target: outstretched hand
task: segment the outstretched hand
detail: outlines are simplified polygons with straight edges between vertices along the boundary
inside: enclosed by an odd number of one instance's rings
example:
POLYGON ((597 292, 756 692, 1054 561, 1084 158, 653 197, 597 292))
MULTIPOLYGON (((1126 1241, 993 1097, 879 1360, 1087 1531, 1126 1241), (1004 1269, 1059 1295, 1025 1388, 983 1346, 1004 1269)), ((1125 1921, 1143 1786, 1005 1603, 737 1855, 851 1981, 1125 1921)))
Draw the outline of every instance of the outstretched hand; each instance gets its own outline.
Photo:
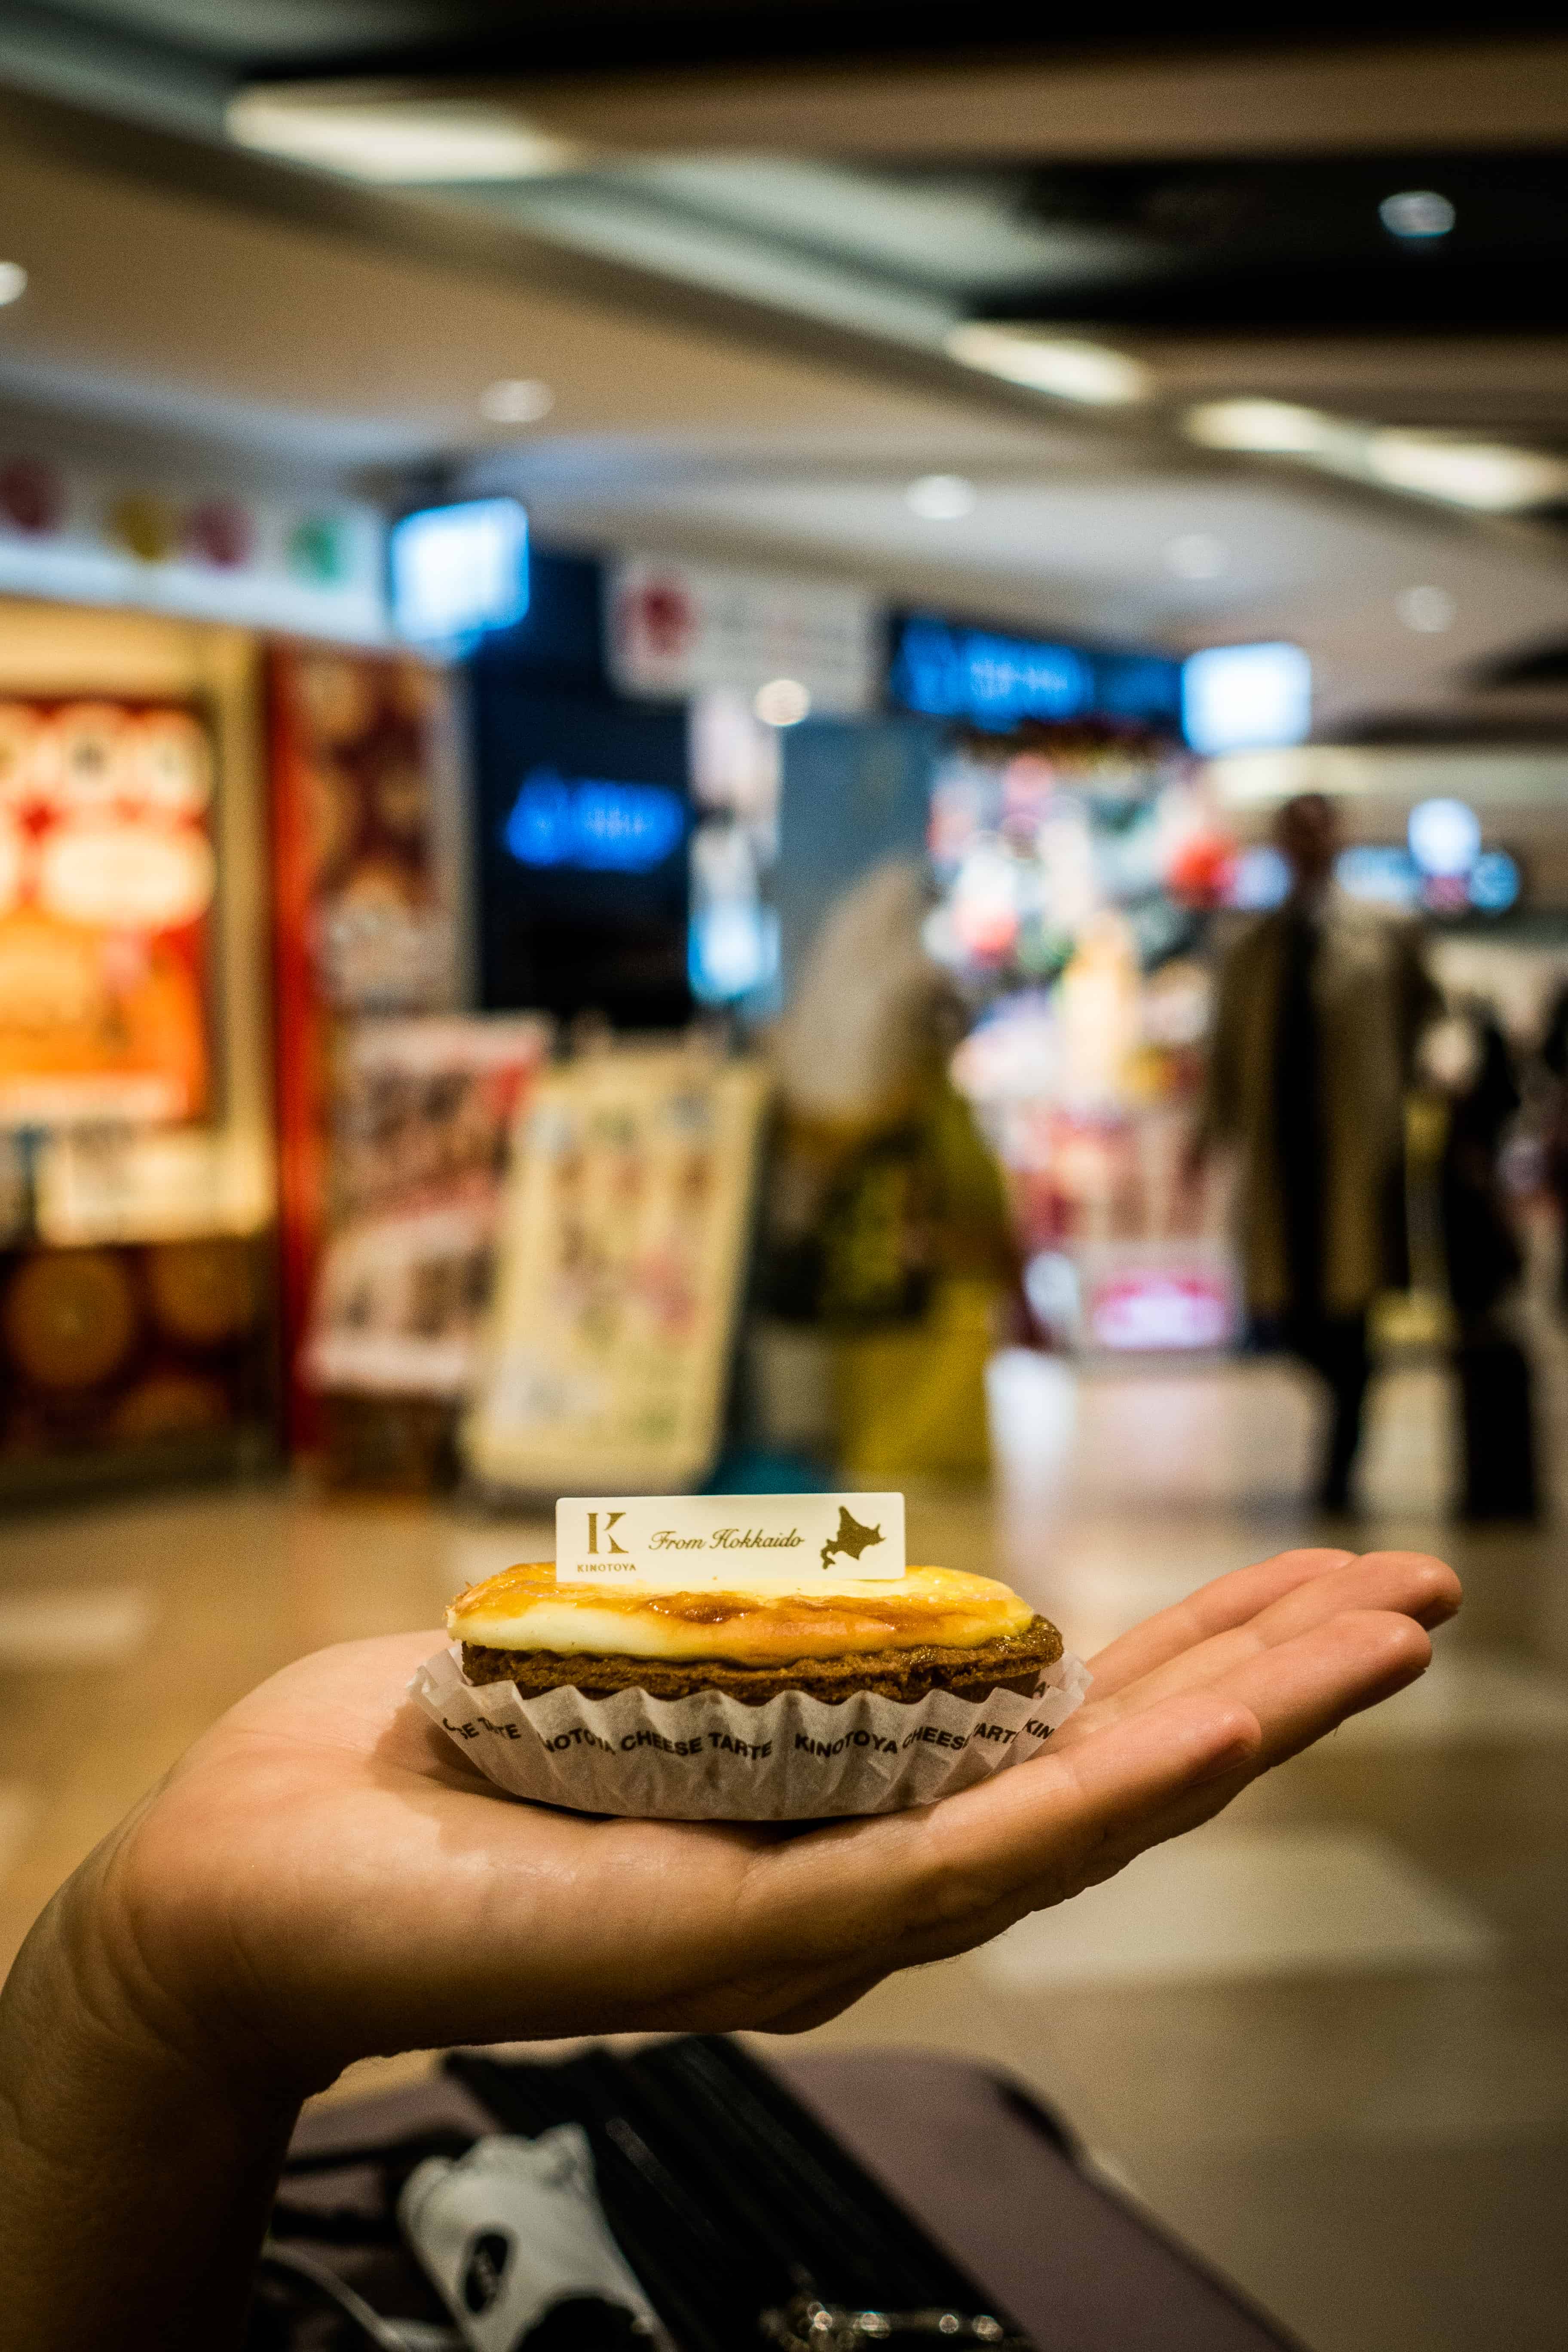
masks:
POLYGON ((1256 1775, 1419 1675, 1430 1656, 1426 1633, 1459 1604, 1453 1572, 1423 1555, 1295 1551, 1220 1580, 1111 1644, 1093 1663, 1093 1696, 1037 1757, 928 1809, 817 1827, 603 1820, 514 1801, 480 1779, 404 1693, 437 1634, 391 1637, 321 1652, 269 1680, 216 1725, 68 1882, 35 1927, 0 1998, 0 2260, 16 2339, 41 2352, 213 2352, 240 2344, 254 2264, 299 2099, 356 2056, 416 2046, 626 2029, 804 2028, 835 2014, 894 1969, 961 1951, 1113 1873, 1144 1848, 1212 1816, 1256 1775))
POLYGON ((1426 1633, 1459 1604, 1453 1571, 1425 1556, 1300 1550, 1225 1577, 1114 1643, 1094 1660, 1091 1697, 1035 1759, 929 1809, 823 1826, 645 1822, 573 1815, 500 1796, 404 1695, 409 1675, 440 1638, 423 1633, 346 1645, 309 1657, 263 1685, 199 1741, 106 1856, 98 1899, 158 1993, 197 2032, 310 2084, 366 2052, 632 2028, 802 2028, 834 2014, 893 1969, 955 1953, 1110 1874, 1144 1848, 1215 1814, 1253 1777, 1420 1674, 1430 1657, 1426 1633))

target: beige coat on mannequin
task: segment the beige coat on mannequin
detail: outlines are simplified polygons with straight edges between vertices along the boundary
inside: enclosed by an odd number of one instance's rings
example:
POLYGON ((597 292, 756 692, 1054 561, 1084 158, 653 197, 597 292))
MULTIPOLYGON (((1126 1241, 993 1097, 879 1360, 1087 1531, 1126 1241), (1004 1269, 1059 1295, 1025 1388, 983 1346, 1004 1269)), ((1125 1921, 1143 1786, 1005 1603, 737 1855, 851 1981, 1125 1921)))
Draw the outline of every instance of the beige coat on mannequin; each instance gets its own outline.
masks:
MULTIPOLYGON (((1325 908, 1315 978, 1327 1166, 1322 1176, 1325 1224, 1323 1312, 1334 1318, 1364 1312, 1376 1292, 1399 1278, 1392 1244, 1391 1200, 1396 1198, 1403 1136, 1403 1102, 1417 1035, 1441 1003, 1421 960, 1419 938, 1414 928, 1331 894, 1325 908)), ((1247 1302, 1255 1316, 1279 1316, 1295 1304, 1289 1296, 1283 1195, 1275 1145, 1275 1045, 1286 933, 1283 912, 1257 919, 1231 946, 1219 974, 1203 1127, 1207 1142, 1236 1147, 1240 1160, 1237 1215, 1247 1302)))

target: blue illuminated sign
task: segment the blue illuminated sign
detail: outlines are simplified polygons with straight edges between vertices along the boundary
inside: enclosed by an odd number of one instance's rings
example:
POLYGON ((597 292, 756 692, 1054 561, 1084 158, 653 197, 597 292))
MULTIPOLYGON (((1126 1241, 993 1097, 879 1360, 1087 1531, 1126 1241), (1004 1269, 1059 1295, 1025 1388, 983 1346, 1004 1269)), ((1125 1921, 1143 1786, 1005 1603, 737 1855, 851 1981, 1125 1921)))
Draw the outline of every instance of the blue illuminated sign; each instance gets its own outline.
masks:
POLYGON ((391 530, 389 547, 393 614, 398 632, 410 642, 458 651, 469 647, 486 632, 512 627, 526 615, 529 604, 528 530, 525 510, 511 498, 496 498, 423 509, 403 517, 391 530))
POLYGON ((1083 715, 1093 703, 1093 677, 1088 662, 1071 647, 1012 638, 985 631, 955 627, 936 619, 913 618, 902 626, 891 671, 894 695, 906 708, 937 717, 966 719, 1003 731, 1025 719, 1062 719, 1083 715))
POLYGON ((1468 895, 1471 906, 1487 915, 1503 913, 1514 905, 1521 895, 1521 878, 1514 858, 1500 850, 1484 850, 1477 858, 1468 877, 1468 895))
POLYGON ((911 614, 895 623, 889 682, 892 698, 904 709, 941 719, 960 719, 1000 734, 1026 720, 1049 722, 1095 718, 1173 729, 1178 716, 1181 665, 1158 655, 1097 649, 1019 638, 1001 632, 958 625, 930 614, 911 614))
POLYGON ((680 844, 686 829, 686 807, 679 794, 667 786, 599 779, 567 779, 552 767, 539 766, 524 776, 502 828, 503 845, 520 864, 537 868, 567 867, 610 872, 644 873, 662 864, 680 844))

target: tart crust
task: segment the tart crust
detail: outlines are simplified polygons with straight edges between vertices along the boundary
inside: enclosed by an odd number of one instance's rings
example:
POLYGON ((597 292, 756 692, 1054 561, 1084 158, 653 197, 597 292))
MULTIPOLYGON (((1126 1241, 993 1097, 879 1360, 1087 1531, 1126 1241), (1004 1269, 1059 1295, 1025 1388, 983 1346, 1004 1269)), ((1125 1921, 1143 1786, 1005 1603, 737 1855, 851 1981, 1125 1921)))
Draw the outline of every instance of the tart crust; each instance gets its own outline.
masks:
POLYGON ((510 1682, 525 1698, 561 1687, 572 1687, 586 1697, 604 1697, 634 1687, 659 1699, 679 1699, 710 1689, 759 1706, 790 1689, 835 1704, 863 1691, 910 1705, 940 1688, 969 1701, 984 1699, 995 1688, 1032 1696, 1043 1670, 1062 1655, 1062 1635, 1049 1622, 1037 1615, 1020 1633, 966 1648, 922 1646, 808 1658, 755 1668, 721 1658, 662 1661, 637 1655, 501 1649, 467 1642, 462 1644, 463 1673, 472 1685, 510 1682))

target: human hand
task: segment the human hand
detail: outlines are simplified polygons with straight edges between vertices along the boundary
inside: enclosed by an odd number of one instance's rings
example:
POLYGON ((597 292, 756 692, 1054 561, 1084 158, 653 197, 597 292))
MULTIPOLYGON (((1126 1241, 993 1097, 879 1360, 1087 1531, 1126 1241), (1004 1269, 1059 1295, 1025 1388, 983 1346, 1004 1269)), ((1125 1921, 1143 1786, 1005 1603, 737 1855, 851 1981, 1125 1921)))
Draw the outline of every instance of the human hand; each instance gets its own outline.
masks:
POLYGON ((405 2047, 633 2028, 805 2028, 836 2013, 894 1969, 957 1953, 1112 1873, 1143 1848, 1211 1816, 1258 1773, 1419 1674, 1430 1655, 1426 1632, 1458 1606, 1453 1572, 1421 1555, 1296 1551, 1221 1580, 1100 1653, 1093 1696, 1036 1758, 929 1809, 818 1827, 604 1820, 514 1802, 480 1780, 404 1692, 437 1635, 404 1635, 319 1653, 274 1677, 216 1724, 67 1885, 35 1927, 0 1998, 0 2260, 16 2339, 44 2352, 215 2352, 241 2344, 253 2268, 299 2100, 355 2056, 405 2047))
POLYGON ((1459 1604, 1453 1571, 1421 1554, 1295 1551, 1219 1580, 1101 1652, 1090 1699, 1035 1759, 929 1809, 820 1826, 605 1820, 520 1803, 495 1791, 404 1695, 407 1677, 440 1638, 418 1633, 348 1645, 310 1656, 263 1685, 203 1738, 87 1873, 100 1950, 137 1954, 139 1999, 244 2076, 266 2069, 304 2089, 329 2078, 352 2057, 405 2047, 629 2029, 801 2028, 834 2014, 893 1969, 960 1951, 1109 1875, 1145 1847, 1215 1814, 1254 1776, 1422 1672, 1430 1654, 1426 1633, 1459 1604))

